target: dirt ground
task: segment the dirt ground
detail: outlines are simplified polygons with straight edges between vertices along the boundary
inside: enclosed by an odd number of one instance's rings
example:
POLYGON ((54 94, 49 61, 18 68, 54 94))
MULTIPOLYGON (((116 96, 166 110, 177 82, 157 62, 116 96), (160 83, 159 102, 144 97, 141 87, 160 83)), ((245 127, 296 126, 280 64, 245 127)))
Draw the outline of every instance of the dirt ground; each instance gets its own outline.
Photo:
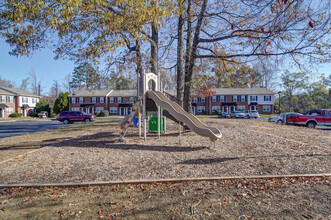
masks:
MULTIPOLYGON (((156 134, 148 134, 146 142, 138 136, 138 128, 130 128, 126 136, 126 142, 118 142, 120 130, 114 124, 105 121, 88 124, 75 124, 71 127, 15 137, 0 139, 0 184, 21 183, 58 183, 75 182, 188 177, 235 176, 285 174, 330 174, 331 160, 331 131, 273 124, 255 120, 238 120, 211 118, 204 118, 202 122, 221 129, 223 137, 214 144, 207 138, 199 136, 192 132, 183 132, 179 140, 178 132, 179 128, 177 124, 167 121, 167 132, 158 139, 156 134)), ((123 185, 68 188, 49 187, 31 188, 0 189, 0 219, 117 219, 256 219, 331 219, 331 197, 330 176, 313 178, 249 179, 207 182, 188 182, 180 183, 123 185)))
POLYGON ((18 138, 1 139, 1 158, 7 158, 17 150, 25 152, 33 146, 36 151, 0 164, 0 183, 6 184, 15 183, 53 183, 144 179, 150 179, 186 177, 237 176, 262 175, 297 174, 313 174, 330 173, 331 161, 331 130, 312 130, 304 127, 300 127, 272 124, 255 120, 232 120, 213 118, 202 119, 206 124, 219 128, 224 136, 214 144, 208 138, 197 135, 193 132, 187 132, 182 134, 180 143, 178 133, 179 129, 178 125, 167 121, 167 132, 158 139, 156 133, 148 134, 146 142, 138 136, 138 128, 130 128, 126 135, 126 142, 119 142, 119 128, 106 122, 95 123, 90 125, 78 124, 72 127, 38 134, 33 134, 18 138))
POLYGON ((327 178, 296 178, 274 179, 254 179, 205 182, 193 182, 153 184, 122 185, 69 188, 48 187, 28 188, 0 189, 0 219, 331 219, 331 200, 330 177, 327 178))

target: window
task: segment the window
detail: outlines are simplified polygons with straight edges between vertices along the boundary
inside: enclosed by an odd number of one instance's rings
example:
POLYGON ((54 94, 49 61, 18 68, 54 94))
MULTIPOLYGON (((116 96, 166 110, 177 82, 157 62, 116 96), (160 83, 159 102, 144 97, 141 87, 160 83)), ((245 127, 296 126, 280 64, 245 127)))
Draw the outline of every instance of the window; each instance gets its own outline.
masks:
POLYGON ((238 111, 245 111, 245 106, 243 105, 238 105, 237 108, 238 111))
POLYGON ((96 107, 96 111, 102 112, 104 109, 104 107, 96 107))
POLYGON ((246 97, 245 96, 241 96, 240 99, 242 102, 245 101, 246 101, 246 97))
POLYGON ((96 97, 92 97, 92 103, 96 103, 97 102, 97 98, 96 97))
POLYGON ((129 102, 130 103, 134 103, 134 101, 135 97, 130 97, 129 102))
POLYGON ((108 112, 113 113, 117 113, 117 107, 110 107, 110 111, 108 112))
POLYGON ((8 115, 12 113, 13 113, 13 108, 6 108, 6 114, 8 114, 8 115))
POLYGON ((79 111, 80 110, 79 107, 72 107, 72 111, 79 111))
POLYGON ((9 98, 9 103, 14 103, 14 98, 15 97, 11 96, 9 98))
POLYGON ((122 103, 122 97, 118 97, 117 99, 117 103, 122 103))
POLYGON ((263 112, 270 112, 271 110, 270 106, 263 106, 263 112))
POLYGON ((252 101, 256 102, 257 100, 257 96, 250 96, 250 101, 252 101))
POLYGON ((237 102, 238 101, 238 97, 237 96, 233 96, 232 99, 232 101, 237 102))
POLYGON ((6 101, 6 96, 1 96, 1 102, 5 103, 6 101))
POLYGON ((67 112, 64 112, 60 113, 60 116, 65 116, 69 113, 67 112))
POLYGON ((82 97, 79 98, 79 103, 84 103, 84 98, 82 97))
POLYGON ((212 102, 216 102, 217 100, 217 96, 212 96, 212 102))
POLYGON ((201 102, 205 102, 207 100, 205 98, 201 98, 201 102))
POLYGON ((197 112, 204 112, 205 110, 205 106, 197 106, 197 112))
POLYGON ((104 103, 104 97, 100 97, 100 103, 104 103))
POLYGON ((329 112, 326 110, 324 110, 324 115, 328 117, 330 116, 329 112))
POLYGON ((109 100, 110 103, 114 103, 114 97, 110 97, 109 100))
POLYGON ((22 97, 22 103, 28 103, 28 98, 26 97, 22 97))
POLYGON ((76 98, 71 98, 71 103, 76 103, 76 98))
POLYGON ((264 101, 271 101, 271 96, 270 95, 268 96, 264 96, 264 101))
POLYGON ((199 102, 198 101, 198 99, 197 98, 193 98, 193 103, 199 102))
POLYGON ((220 110, 220 106, 212 106, 212 112, 215 112, 216 110, 220 110))
POLYGON ((224 96, 220 96, 219 99, 220 97, 220 102, 224 102, 225 100, 224 96))

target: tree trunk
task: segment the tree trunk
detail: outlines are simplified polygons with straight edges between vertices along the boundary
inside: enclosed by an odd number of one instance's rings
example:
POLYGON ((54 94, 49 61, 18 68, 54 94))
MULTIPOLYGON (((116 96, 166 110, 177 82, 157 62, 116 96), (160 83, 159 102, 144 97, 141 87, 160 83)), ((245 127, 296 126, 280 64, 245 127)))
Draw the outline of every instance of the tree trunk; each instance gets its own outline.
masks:
POLYGON ((184 109, 189 112, 191 113, 192 111, 191 99, 192 93, 192 84, 193 68, 194 70, 197 48, 199 43, 199 39, 202 23, 208 2, 208 0, 204 0, 202 4, 201 10, 199 14, 194 36, 191 52, 189 53, 189 57, 187 69, 185 75, 184 97, 184 109))
POLYGON ((184 93, 184 84, 185 76, 184 78, 183 59, 184 59, 183 48, 184 41, 183 36, 183 32, 184 22, 183 13, 181 13, 179 17, 178 24, 178 37, 177 56, 177 98, 182 101, 183 101, 184 93))
POLYGON ((151 46, 151 72, 158 74, 158 31, 156 26, 154 25, 156 24, 152 24, 152 34, 151 41, 152 39, 151 46))

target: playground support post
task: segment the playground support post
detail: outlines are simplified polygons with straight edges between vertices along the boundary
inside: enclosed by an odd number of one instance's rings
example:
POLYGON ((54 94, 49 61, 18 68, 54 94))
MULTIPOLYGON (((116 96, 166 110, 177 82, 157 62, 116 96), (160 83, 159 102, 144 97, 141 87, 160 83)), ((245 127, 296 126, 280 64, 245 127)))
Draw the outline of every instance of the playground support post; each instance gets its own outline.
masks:
POLYGON ((143 82, 143 129, 144 141, 146 141, 146 89, 145 82, 146 80, 145 71, 144 69, 143 78, 144 76, 143 80, 144 84, 143 82))

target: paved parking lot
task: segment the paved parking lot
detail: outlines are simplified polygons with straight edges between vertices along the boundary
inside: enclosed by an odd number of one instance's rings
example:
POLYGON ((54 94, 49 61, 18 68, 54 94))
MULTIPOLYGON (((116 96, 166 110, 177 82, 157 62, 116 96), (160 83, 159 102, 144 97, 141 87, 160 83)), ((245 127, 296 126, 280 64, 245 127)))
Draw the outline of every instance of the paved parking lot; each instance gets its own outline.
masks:
POLYGON ((19 121, 12 121, 0 122, 0 138, 8 137, 26 134, 36 132, 55 129, 63 127, 71 126, 69 125, 64 125, 58 121, 56 120, 35 120, 37 121, 31 120, 23 120, 19 121))

